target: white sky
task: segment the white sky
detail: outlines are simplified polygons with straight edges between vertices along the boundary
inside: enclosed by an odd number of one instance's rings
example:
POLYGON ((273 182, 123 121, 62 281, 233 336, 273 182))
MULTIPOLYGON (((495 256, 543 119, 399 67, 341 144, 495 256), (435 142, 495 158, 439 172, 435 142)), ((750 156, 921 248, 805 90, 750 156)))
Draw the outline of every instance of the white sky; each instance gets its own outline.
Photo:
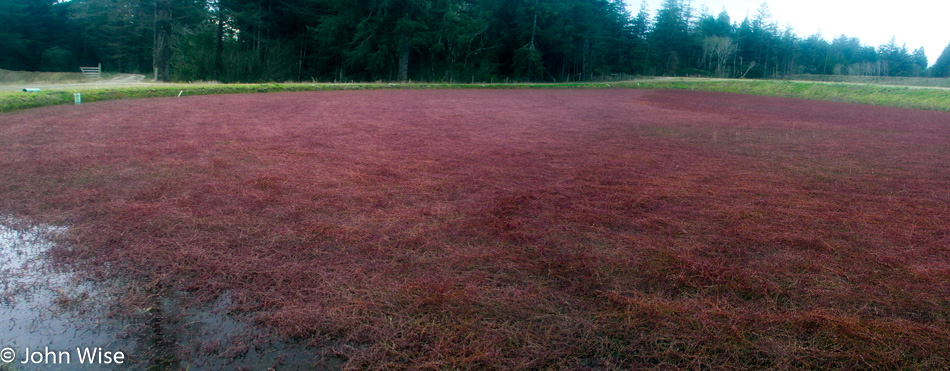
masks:
MULTIPOLYGON (((929 63, 933 64, 950 41, 950 30, 947 19, 950 14, 950 0, 903 0, 899 1, 843 0, 771 0, 766 2, 774 19, 781 29, 789 25, 799 37, 806 37, 819 32, 828 41, 842 34, 859 38, 864 45, 877 46, 888 42, 892 37, 896 37, 897 45, 905 44, 910 52, 923 45, 927 54, 929 63)), ((733 22, 741 22, 746 15, 753 17, 764 0, 691 0, 693 7, 698 10, 705 5, 711 14, 717 15, 725 8, 733 22)), ((644 0, 654 16, 664 0, 644 0)), ((634 15, 639 11, 641 0, 626 0, 629 9, 634 15)))

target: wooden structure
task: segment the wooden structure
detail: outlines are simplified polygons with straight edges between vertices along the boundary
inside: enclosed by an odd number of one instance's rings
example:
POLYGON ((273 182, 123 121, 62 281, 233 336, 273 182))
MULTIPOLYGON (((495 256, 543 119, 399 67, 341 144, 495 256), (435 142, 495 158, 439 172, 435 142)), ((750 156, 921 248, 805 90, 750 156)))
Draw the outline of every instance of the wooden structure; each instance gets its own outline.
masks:
POLYGON ((98 66, 92 67, 80 67, 80 69, 87 79, 92 80, 99 80, 101 76, 101 62, 98 66))

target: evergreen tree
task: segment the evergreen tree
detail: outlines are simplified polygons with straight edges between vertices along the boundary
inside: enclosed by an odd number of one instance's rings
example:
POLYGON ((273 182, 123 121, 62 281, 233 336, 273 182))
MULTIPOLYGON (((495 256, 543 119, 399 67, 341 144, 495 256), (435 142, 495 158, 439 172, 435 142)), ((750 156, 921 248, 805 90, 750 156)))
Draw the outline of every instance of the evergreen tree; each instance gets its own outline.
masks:
POLYGON ((655 67, 659 73, 666 75, 676 75, 681 66, 681 61, 688 56, 689 40, 689 28, 690 10, 682 0, 665 0, 655 19, 653 28, 649 39, 655 67))
POLYGON ((914 76, 921 76, 925 74, 928 66, 928 59, 925 51, 922 46, 914 51, 912 59, 914 66, 914 76))
POLYGON ((627 63, 620 66, 621 70, 630 73, 638 73, 645 74, 650 73, 650 51, 648 39, 649 31, 651 26, 650 19, 650 15, 645 3, 642 3, 637 16, 629 20, 624 28, 625 42, 627 54, 627 63))
POLYGON ((943 51, 934 64, 929 70, 929 75, 933 77, 937 77, 942 78, 950 77, 950 45, 948 45, 943 51))
POLYGON ((71 41, 72 35, 69 31, 66 8, 54 0, 0 0, 0 51, 0 68, 20 70, 67 71, 78 70, 78 61, 71 41))
MULTIPOLYGON (((790 28, 778 29, 766 3, 736 26, 724 10, 714 17, 706 8, 696 13, 687 0, 666 0, 653 17, 644 3, 635 16, 626 11, 623 0, 69 0, 0 0, 0 68, 75 71, 77 66, 101 63, 106 71, 154 73, 160 81, 216 79, 223 82, 306 80, 368 80, 487 81, 501 79, 544 81, 590 80, 617 74, 697 74, 757 78, 803 73, 823 74, 921 76, 928 64, 923 48, 911 51, 893 41, 877 48, 863 45, 858 39, 842 35, 829 42, 817 34, 801 39, 790 28)), ((950 75, 950 56, 941 58, 929 72, 936 77, 950 75)))

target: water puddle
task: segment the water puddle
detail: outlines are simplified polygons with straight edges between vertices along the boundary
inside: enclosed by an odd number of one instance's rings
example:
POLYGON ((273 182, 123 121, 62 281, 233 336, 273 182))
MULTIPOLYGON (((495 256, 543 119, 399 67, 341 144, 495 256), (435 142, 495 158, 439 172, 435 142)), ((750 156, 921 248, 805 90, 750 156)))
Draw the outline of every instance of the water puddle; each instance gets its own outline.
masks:
MULTIPOLYGON (((77 278, 76 274, 56 268, 46 259, 45 253, 52 245, 51 239, 66 230, 62 227, 38 226, 17 229, 9 226, 0 217, 0 371, 7 365, 14 370, 70 370, 79 368, 87 370, 136 369, 216 369, 245 367, 251 369, 311 369, 319 359, 315 351, 296 344, 275 340, 262 331, 250 325, 242 318, 228 314, 229 298, 225 295, 203 308, 186 308, 180 305, 180 293, 155 298, 153 305, 126 313, 116 313, 114 304, 121 293, 115 289, 122 286, 91 282, 77 278)), ((340 363, 323 359, 323 367, 336 368, 340 363)))

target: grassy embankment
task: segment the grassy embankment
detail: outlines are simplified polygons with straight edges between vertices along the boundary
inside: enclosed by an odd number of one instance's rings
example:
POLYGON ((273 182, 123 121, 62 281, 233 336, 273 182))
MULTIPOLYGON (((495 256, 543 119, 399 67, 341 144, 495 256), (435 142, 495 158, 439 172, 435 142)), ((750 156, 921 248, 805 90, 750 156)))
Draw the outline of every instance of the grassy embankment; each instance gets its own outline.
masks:
POLYGON ((90 102, 119 99, 200 95, 334 90, 405 89, 468 89, 472 88, 507 89, 586 88, 683 89, 811 99, 931 110, 950 111, 950 90, 907 87, 803 82, 748 80, 658 79, 621 82, 560 83, 468 84, 429 83, 394 84, 386 83, 350 83, 344 84, 322 83, 217 84, 188 84, 148 85, 141 87, 124 87, 110 88, 99 85, 94 86, 44 90, 36 93, 26 93, 17 91, 0 92, 0 112, 7 112, 21 109, 73 103, 73 93, 82 93, 82 102, 90 102))
POLYGON ((950 88, 950 79, 946 78, 906 77, 874 76, 857 76, 835 75, 817 75, 804 74, 800 75, 790 75, 785 80, 800 81, 833 82, 838 83, 865 84, 903 86, 926 87, 950 88))

